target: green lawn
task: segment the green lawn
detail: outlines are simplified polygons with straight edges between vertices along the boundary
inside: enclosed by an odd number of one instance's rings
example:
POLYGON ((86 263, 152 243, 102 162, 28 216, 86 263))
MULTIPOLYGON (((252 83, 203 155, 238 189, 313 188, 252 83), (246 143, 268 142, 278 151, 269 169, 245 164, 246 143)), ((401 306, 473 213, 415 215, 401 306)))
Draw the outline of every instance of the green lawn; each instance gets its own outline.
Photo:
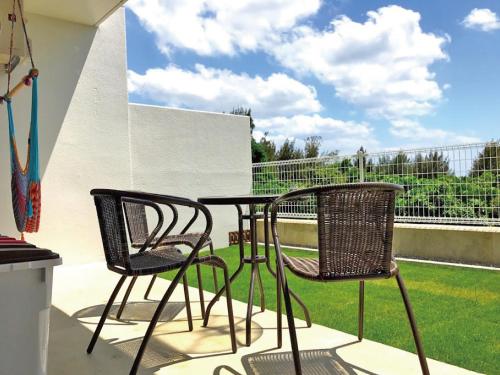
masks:
MULTIPOLYGON (((498 373, 500 366, 500 272, 407 262, 399 262, 401 272, 409 292, 427 356, 434 359, 488 374, 498 373)), ((409 351, 416 352, 404 308, 395 279, 365 282, 365 337, 369 339, 409 351)), ((357 310, 358 282, 317 283, 299 279, 288 273, 289 284, 294 291, 298 293, 309 308, 312 322, 357 335, 357 310)), ((247 301, 250 267, 247 265, 232 286, 233 299, 247 301)), ((266 307, 275 311, 276 307, 275 281, 262 264, 262 271, 266 300, 266 307)), ((215 251, 227 262, 231 274, 236 269, 239 261, 237 245, 215 251)), ((206 265, 203 269, 204 288, 213 292, 212 272, 206 265)), ((315 256, 311 251, 286 250, 290 255, 315 256)), ((196 273, 193 266, 189 271, 190 286, 196 286, 196 273)), ((294 312, 297 317, 303 318, 301 309, 294 304, 294 312)), ((171 278, 173 273, 165 273, 162 277, 171 278)), ((257 290, 254 304, 259 303, 257 290)), ((220 272, 219 282, 224 281, 220 272)))

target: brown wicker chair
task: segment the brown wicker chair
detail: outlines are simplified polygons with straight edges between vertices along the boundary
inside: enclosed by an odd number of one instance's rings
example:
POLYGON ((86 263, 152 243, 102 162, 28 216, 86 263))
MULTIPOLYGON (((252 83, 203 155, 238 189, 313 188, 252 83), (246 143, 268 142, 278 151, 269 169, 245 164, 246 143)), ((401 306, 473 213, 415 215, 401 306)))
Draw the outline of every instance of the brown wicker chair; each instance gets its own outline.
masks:
POLYGON ((363 333, 364 299, 364 280, 383 278, 396 277, 410 323, 423 375, 429 373, 428 366, 408 295, 397 265, 392 256, 392 243, 396 192, 403 190, 402 186, 383 183, 356 183, 317 187, 294 191, 283 195, 274 202, 271 208, 271 228, 276 251, 278 275, 277 282, 277 306, 278 346, 282 343, 281 294, 283 290, 296 374, 302 374, 294 320, 285 271, 285 267, 298 277, 320 282, 355 280, 359 281, 358 339, 362 341, 363 333), (277 225, 277 214, 281 203, 300 198, 311 196, 316 200, 318 220, 318 258, 303 258, 286 256, 281 250, 277 225))
POLYGON ((173 279, 154 313, 135 359, 130 374, 136 374, 144 352, 162 312, 179 281, 183 279, 184 292, 186 301, 189 329, 192 330, 192 321, 190 309, 186 271, 191 264, 209 264, 223 269, 226 293, 232 350, 234 354, 237 349, 229 279, 227 267, 222 258, 212 255, 198 256, 200 248, 208 240, 212 225, 212 218, 207 208, 198 202, 183 198, 154 194, 106 189, 95 189, 90 192, 95 202, 106 261, 108 269, 121 275, 119 280, 108 301, 87 349, 87 353, 91 353, 111 307, 126 278, 155 274, 176 269, 179 270, 173 279), (161 246, 161 241, 171 227, 167 228, 157 241, 153 242, 163 225, 163 216, 160 209, 158 212, 158 223, 137 253, 130 253, 123 211, 123 202, 140 201, 152 205, 181 206, 195 208, 202 212, 206 221, 205 229, 190 253, 186 256, 177 251, 171 246, 161 246))
MULTIPOLYGON (((155 210, 158 215, 161 211, 159 206, 152 202, 137 200, 128 200, 123 202, 124 209, 127 227, 130 240, 133 248, 141 248, 150 235, 147 219, 146 208, 148 206, 155 210)), ((172 212, 172 220, 162 237, 160 242, 160 246, 166 246, 185 245, 193 249, 200 239, 203 233, 188 233, 189 229, 197 219, 199 215, 199 209, 195 207, 193 215, 189 221, 184 227, 179 234, 174 235, 170 234, 178 221, 178 212, 174 205, 167 205, 172 212)), ((202 319, 205 315, 205 308, 203 287, 201 273, 200 264, 196 264, 197 275, 200 304, 202 319)), ((131 280, 117 314, 117 318, 120 319, 136 280, 136 276, 131 280)), ((209 247, 211 255, 215 255, 212 241, 209 237, 203 244, 201 248, 209 247)), ((147 299, 156 279, 156 273, 152 278, 144 295, 144 299, 147 299)), ((216 267, 212 266, 215 291, 218 292, 218 285, 216 267)), ((153 243, 158 242, 159 238, 155 238, 153 243)))

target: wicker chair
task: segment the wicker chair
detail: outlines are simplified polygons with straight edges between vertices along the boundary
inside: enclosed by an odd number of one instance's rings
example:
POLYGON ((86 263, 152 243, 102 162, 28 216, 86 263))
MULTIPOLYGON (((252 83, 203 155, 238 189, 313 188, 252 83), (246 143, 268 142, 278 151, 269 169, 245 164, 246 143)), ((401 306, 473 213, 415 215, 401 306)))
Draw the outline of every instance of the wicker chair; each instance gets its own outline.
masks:
POLYGON ((401 186, 383 183, 356 183, 317 187, 294 191, 283 195, 274 202, 271 208, 271 228, 276 251, 278 275, 277 282, 277 307, 278 347, 282 344, 281 293, 283 291, 296 374, 302 374, 293 314, 285 271, 285 267, 298 277, 321 282, 355 280, 359 281, 358 339, 362 341, 363 333, 364 299, 364 280, 396 277, 410 323, 423 375, 429 373, 428 366, 408 295, 397 265, 392 256, 392 243, 396 192, 403 190, 401 186), (281 204, 309 195, 316 200, 318 220, 318 258, 303 258, 286 256, 281 250, 277 225, 277 213, 281 204))
POLYGON ((211 255, 199 257, 198 253, 201 247, 208 239, 212 226, 212 218, 207 208, 201 204, 185 198, 137 192, 133 192, 105 189, 95 189, 90 192, 94 197, 106 261, 108 269, 121 275, 119 280, 108 301, 87 349, 87 353, 91 353, 111 307, 118 293, 127 277, 135 277, 155 274, 176 269, 179 270, 173 279, 154 313, 135 359, 130 374, 136 374, 145 349, 164 308, 181 278, 183 282, 189 328, 192 331, 192 322, 189 301, 186 271, 191 264, 209 264, 223 269, 226 293, 232 350, 234 354, 237 350, 229 278, 226 263, 219 257, 211 255), (168 233, 168 227, 155 243, 153 242, 163 225, 163 216, 160 209, 158 212, 158 223, 136 254, 130 253, 123 211, 123 202, 146 202, 151 202, 151 206, 167 205, 180 206, 195 208, 202 212, 206 220, 206 225, 204 231, 190 253, 186 257, 171 246, 160 246, 162 238, 168 233))
MULTIPOLYGON (((133 248, 141 248, 144 244, 150 234, 147 220, 146 207, 148 206, 155 210, 158 215, 161 211, 161 208, 153 202, 138 200, 128 200, 123 203, 127 227, 130 240, 133 248)), ((172 213, 172 220, 162 237, 160 242, 160 246, 166 246, 185 245, 193 249, 200 239, 203 233, 188 233, 189 229, 197 219, 199 215, 199 209, 195 207, 193 215, 189 221, 184 227, 179 234, 174 235, 170 234, 177 223, 179 218, 178 211, 174 205, 170 204, 168 206, 172 213)), ((205 310, 204 295, 201 274, 200 264, 196 264, 197 275, 200 304, 202 318, 205 318, 205 310)), ((131 279, 117 314, 117 318, 120 319, 130 294, 134 286, 137 277, 131 279)), ((211 255, 215 255, 212 241, 210 237, 203 243, 201 248, 209 247, 211 255)), ((144 299, 147 299, 156 279, 156 273, 152 278, 144 295, 144 299)), ((212 266, 215 291, 218 292, 218 285, 216 267, 212 266)), ((158 242, 159 238, 155 238, 152 242, 154 243, 158 242)))

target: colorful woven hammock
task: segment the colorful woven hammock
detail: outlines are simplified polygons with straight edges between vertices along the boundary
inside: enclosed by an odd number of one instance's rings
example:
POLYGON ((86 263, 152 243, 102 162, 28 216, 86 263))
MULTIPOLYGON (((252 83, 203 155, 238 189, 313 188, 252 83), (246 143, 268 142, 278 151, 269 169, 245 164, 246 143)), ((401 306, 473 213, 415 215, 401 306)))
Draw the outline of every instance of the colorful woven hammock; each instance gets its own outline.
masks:
POLYGON ((10 54, 8 66, 7 94, 0 98, 0 102, 6 101, 7 105, 9 132, 11 167, 11 179, 12 203, 17 229, 21 232, 37 232, 39 228, 41 211, 41 193, 39 167, 38 142, 38 71, 34 65, 31 47, 27 32, 20 0, 13 0, 12 5, 12 12, 8 15, 11 23, 10 44, 10 54), (12 104, 12 97, 24 87, 32 85, 32 94, 31 117, 26 165, 22 167, 19 158, 16 140, 12 104), (14 67, 12 63, 13 59, 13 47, 14 25, 16 21, 16 1, 21 19, 32 68, 29 72, 14 88, 10 89, 11 74, 14 67))
POLYGON ((32 97, 31 120, 28 145, 28 156, 26 165, 22 168, 19 158, 15 135, 15 129, 13 117, 12 103, 10 99, 6 99, 8 115, 11 165, 11 178, 12 200, 13 210, 17 228, 21 232, 37 232, 39 228, 41 209, 41 191, 39 169, 38 142, 38 112, 37 77, 33 77, 32 88, 32 97))

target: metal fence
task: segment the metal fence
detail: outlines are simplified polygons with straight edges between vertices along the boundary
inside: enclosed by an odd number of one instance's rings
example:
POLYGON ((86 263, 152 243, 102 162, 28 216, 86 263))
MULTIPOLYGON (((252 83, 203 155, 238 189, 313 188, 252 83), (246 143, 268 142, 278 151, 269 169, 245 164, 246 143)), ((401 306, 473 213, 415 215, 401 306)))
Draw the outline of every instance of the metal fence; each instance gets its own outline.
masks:
MULTIPOLYGON (((397 222, 456 224, 467 224, 500 226, 500 141, 493 142, 373 153, 367 153, 360 149, 356 154, 260 163, 253 164, 253 192, 257 194, 272 193, 281 194, 291 190, 320 185, 365 181, 370 182, 381 181, 399 184, 405 186, 405 193, 398 197, 396 209, 397 222)), ((281 217, 316 218, 316 202, 312 199, 286 204, 280 212, 281 217)))

